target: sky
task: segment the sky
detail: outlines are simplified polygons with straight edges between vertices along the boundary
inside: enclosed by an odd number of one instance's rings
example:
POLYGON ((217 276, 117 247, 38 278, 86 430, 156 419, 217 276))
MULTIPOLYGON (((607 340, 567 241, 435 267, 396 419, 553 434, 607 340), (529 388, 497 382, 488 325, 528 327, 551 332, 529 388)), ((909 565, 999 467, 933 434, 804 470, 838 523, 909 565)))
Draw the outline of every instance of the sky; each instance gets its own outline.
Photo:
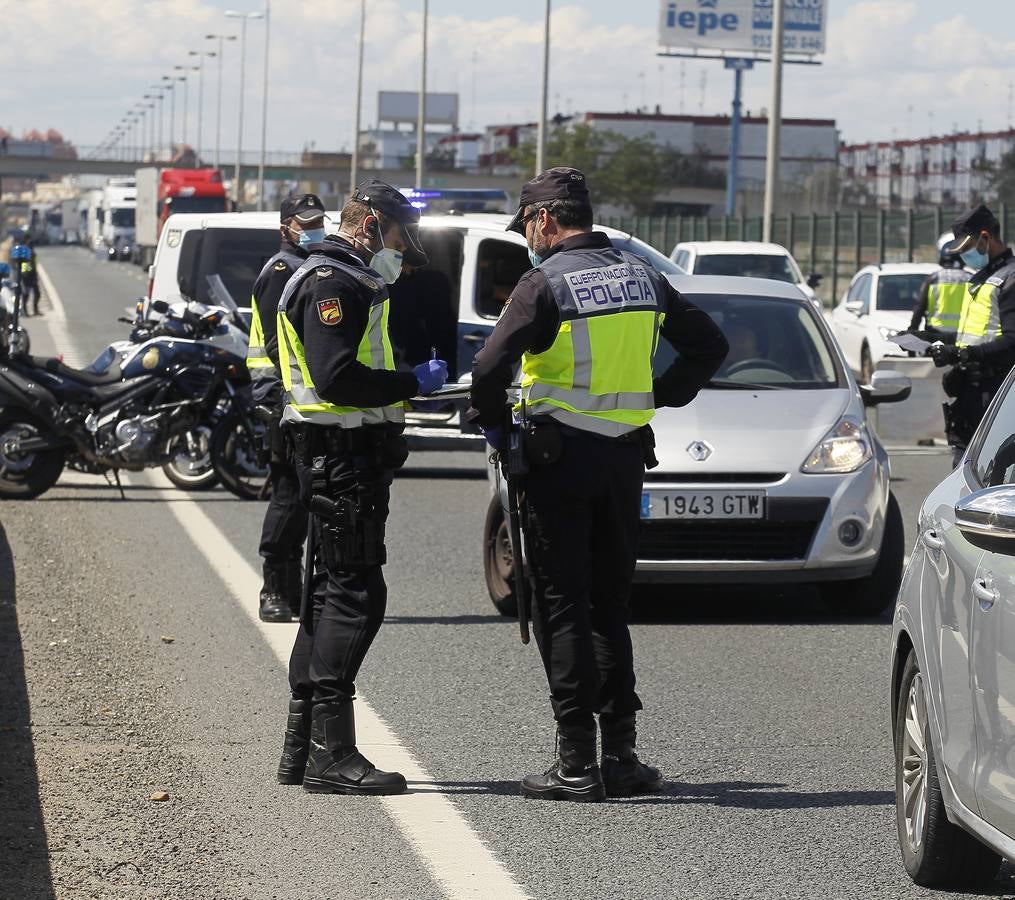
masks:
MULTIPOLYGON (((951 0, 828 0, 829 20, 822 66, 787 66, 784 78, 784 117, 835 118, 846 143, 912 138, 956 130, 1003 130, 1012 121, 1011 86, 1015 81, 1015 0, 984 0, 960 5, 951 0)), ((0 60, 0 124, 19 135, 28 128, 54 128, 79 145, 96 144, 174 65, 196 64, 187 51, 214 49, 206 34, 238 32, 238 20, 225 18, 224 10, 262 11, 264 0, 0 0, 1 21, 18 23, 0 60)), ((658 0, 552 0, 550 112, 611 111, 659 105, 664 113, 728 114, 733 76, 718 63, 657 57, 658 0)), ((359 3, 354 0, 271 0, 268 149, 294 151, 310 146, 323 152, 350 148, 353 130, 359 3)), ((430 0, 428 90, 460 92, 460 124, 464 130, 495 123, 533 121, 538 113, 544 0, 430 0)), ((419 84, 421 0, 368 0, 363 126, 376 122, 377 90, 416 90, 419 84)), ((247 23, 244 149, 259 148, 265 28, 261 19, 247 23)), ((240 58, 236 42, 227 45, 223 60, 222 147, 236 147, 240 58)), ((217 68, 209 59, 204 77, 204 146, 210 148, 216 125, 217 68)), ((745 75, 743 109, 757 113, 768 104, 768 66, 745 75)), ((190 144, 196 132, 197 83, 195 75, 188 90, 190 144)), ((177 137, 183 103, 177 96, 177 137)))

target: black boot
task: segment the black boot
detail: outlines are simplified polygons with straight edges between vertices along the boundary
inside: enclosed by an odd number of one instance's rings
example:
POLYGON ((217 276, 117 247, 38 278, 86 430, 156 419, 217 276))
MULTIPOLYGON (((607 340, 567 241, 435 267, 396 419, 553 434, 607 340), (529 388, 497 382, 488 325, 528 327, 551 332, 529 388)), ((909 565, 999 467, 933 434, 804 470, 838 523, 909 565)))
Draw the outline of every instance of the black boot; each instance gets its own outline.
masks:
POLYGON ((521 783, 522 794, 526 797, 540 799, 597 802, 606 798, 601 772, 596 762, 596 735, 593 729, 588 731, 570 731, 566 734, 558 730, 557 745, 557 760, 544 774, 526 776, 521 783))
POLYGON ((284 565, 283 580, 283 597, 288 604, 293 617, 298 619, 301 609, 303 590, 303 570, 300 558, 287 560, 284 565))
POLYGON ((308 699, 299 699, 293 696, 289 702, 289 709, 283 747, 277 775, 279 784, 290 785, 297 785, 302 783, 308 758, 311 727, 311 719, 312 701, 308 699))
POLYGON ((277 563, 265 560, 263 566, 264 582, 260 594, 259 618, 265 622, 288 622, 292 619, 289 605, 283 597, 284 581, 284 568, 277 563))
POLYGON ((635 752, 636 734, 635 715, 616 717, 603 713, 600 717, 600 726, 602 733, 602 773, 607 795, 611 797, 627 797, 634 794, 658 792, 662 788, 664 781, 659 769, 640 762, 635 752))
POLYGON ((402 774, 383 772, 376 769, 356 748, 352 698, 333 703, 314 703, 312 716, 310 753, 303 781, 304 790, 314 793, 326 793, 384 795, 403 793, 406 789, 406 782, 402 774))

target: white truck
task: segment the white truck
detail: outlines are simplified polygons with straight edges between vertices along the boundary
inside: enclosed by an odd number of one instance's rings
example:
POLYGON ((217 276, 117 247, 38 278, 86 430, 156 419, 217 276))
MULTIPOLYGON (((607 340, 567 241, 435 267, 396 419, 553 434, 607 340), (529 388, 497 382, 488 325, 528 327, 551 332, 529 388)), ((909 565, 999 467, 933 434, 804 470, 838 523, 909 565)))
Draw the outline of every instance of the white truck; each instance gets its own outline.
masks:
POLYGON ((109 179, 103 191, 102 208, 102 242, 109 260, 127 260, 131 258, 135 235, 136 188, 134 177, 115 177, 109 179))
POLYGON ((60 239, 63 244, 76 244, 80 242, 79 227, 79 198, 64 199, 60 204, 62 233, 60 239))
POLYGON ((83 199, 84 235, 83 241, 90 249, 97 250, 102 246, 102 229, 103 219, 102 215, 104 190, 99 188, 88 189, 83 199))

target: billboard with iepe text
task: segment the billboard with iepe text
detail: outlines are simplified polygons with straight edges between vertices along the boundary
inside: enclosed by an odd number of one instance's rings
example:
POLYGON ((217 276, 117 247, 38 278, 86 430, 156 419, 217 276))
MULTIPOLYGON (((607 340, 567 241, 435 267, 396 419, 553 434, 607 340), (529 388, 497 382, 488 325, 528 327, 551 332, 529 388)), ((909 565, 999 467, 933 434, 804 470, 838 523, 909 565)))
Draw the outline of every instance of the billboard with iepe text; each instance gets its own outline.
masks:
MULTIPOLYGON (((771 37, 774 0, 661 0, 659 38, 661 45, 672 50, 702 50, 731 52, 770 53, 771 37)), ((825 28, 827 0, 784 0, 784 52, 810 55, 823 53, 825 48, 825 28)))

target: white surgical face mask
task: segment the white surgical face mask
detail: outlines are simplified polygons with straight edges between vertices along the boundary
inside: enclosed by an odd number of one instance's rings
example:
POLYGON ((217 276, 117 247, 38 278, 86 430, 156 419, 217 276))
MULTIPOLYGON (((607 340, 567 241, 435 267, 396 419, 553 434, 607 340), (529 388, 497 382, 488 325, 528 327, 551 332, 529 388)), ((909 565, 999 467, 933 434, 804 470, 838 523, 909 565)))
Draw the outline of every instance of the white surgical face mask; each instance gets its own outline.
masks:
POLYGON ((326 231, 324 227, 305 230, 299 232, 298 243, 299 247, 305 247, 315 243, 319 243, 325 239, 326 231))
POLYGON ((398 279, 401 273, 403 260, 403 252, 385 247, 383 237, 378 226, 377 231, 378 237, 381 243, 382 249, 374 253, 369 266, 389 285, 394 284, 398 279))

